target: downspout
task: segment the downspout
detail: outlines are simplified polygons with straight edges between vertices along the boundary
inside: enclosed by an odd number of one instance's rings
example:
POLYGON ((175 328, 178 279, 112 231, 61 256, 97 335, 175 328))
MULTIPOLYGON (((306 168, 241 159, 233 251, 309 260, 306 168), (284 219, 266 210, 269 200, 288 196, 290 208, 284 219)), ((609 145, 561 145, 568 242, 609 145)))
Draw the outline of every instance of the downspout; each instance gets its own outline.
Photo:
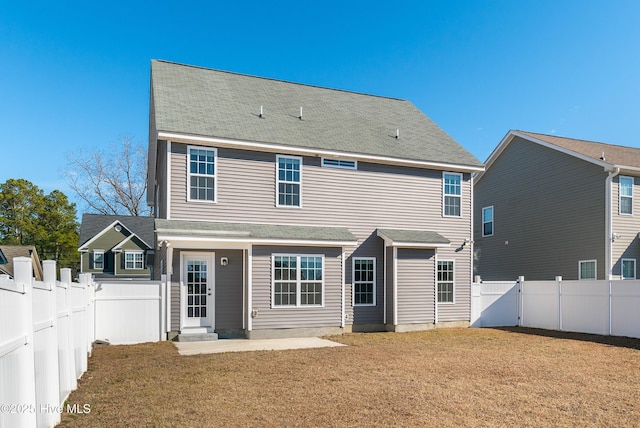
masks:
MULTIPOLYGON (((469 247, 470 251, 470 269, 469 286, 471 291, 474 275, 474 239, 475 241, 474 220, 475 215, 474 206, 474 174, 470 174, 470 203, 471 207, 470 224, 470 243, 469 247)), ((470 297, 469 302, 469 319, 471 322, 471 303, 472 299, 470 297)), ((437 292, 437 264, 436 267, 436 291, 437 292)), ((437 294, 436 295, 436 308, 437 306, 437 294)))
POLYGON ((612 238, 613 234, 612 225, 612 184, 613 178, 617 176, 620 172, 620 167, 616 167, 608 171, 608 175, 605 181, 606 185, 605 194, 606 201, 605 206, 605 265, 606 279, 611 280, 612 278, 612 267, 613 263, 612 256, 612 238))
POLYGON ((345 318, 346 314, 345 301, 346 294, 345 291, 346 281, 345 274, 346 270, 345 261, 345 249, 343 245, 341 253, 342 272, 341 285, 341 321, 340 326, 343 330, 345 327, 345 318))
POLYGON ((387 318, 387 287, 388 283, 387 276, 387 245, 385 240, 383 251, 383 322, 386 330, 387 318))

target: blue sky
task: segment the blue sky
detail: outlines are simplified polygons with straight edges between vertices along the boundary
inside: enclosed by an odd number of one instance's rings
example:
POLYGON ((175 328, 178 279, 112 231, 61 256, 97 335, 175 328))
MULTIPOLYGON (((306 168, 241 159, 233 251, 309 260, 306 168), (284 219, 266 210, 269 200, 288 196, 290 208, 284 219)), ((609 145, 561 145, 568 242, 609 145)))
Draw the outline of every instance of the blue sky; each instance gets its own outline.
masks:
POLYGON ((146 147, 148 136, 149 70, 151 59, 161 59, 248 74, 409 100, 483 162, 510 128, 640 147, 640 1, 622 0, 401 1, 194 1, 24 2, 0 0, 0 183, 10 178, 25 178, 48 192, 57 188, 73 197, 62 176, 68 154, 108 146, 120 136, 131 136, 146 147))

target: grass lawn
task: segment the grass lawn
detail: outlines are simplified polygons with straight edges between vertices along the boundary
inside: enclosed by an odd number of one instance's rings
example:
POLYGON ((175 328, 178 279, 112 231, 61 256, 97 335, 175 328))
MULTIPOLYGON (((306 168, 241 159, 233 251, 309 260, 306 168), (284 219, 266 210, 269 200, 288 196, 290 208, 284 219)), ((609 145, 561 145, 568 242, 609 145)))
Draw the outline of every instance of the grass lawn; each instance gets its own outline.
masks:
POLYGON ((68 400, 72 404, 90 404, 90 414, 62 414, 62 426, 389 426, 640 426, 640 340, 522 329, 442 329, 416 333, 382 333, 352 334, 330 338, 349 347, 180 356, 171 342, 96 348, 89 362, 89 368, 68 400))

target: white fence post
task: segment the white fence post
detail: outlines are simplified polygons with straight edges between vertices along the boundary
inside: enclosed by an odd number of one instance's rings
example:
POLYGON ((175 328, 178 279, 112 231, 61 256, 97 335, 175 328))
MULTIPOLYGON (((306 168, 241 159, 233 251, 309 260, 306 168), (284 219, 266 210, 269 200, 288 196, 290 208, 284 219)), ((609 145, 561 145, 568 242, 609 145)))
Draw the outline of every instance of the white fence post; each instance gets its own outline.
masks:
MULTIPOLYGON (((6 363, 2 364, 3 372, 2 387, 0 391, 2 404, 14 405, 22 411, 0 413, 0 426, 37 426, 36 413, 35 369, 34 360, 33 321, 33 294, 32 275, 33 269, 31 259, 26 257, 17 257, 13 259, 14 265, 14 279, 17 290, 21 290, 22 296, 18 296, 18 307, 15 313, 20 337, 14 340, 16 346, 11 346, 8 353, 6 363), (7 396, 3 395, 6 387, 7 396)), ((9 346, 0 344, 4 348, 9 346)))
POLYGON ((35 283, 34 290, 34 334, 36 397, 37 406, 36 413, 38 426, 53 426, 60 421, 60 414, 57 409, 60 404, 59 397, 60 376, 59 371, 57 308, 56 295, 56 261, 43 261, 43 283, 35 283))
POLYGON ((58 322, 58 339, 60 382, 60 405, 62 405, 72 391, 77 388, 77 380, 75 376, 75 362, 73 336, 72 311, 71 290, 71 270, 63 267, 60 271, 60 282, 57 286, 58 322))
POLYGON ((563 326, 563 318, 562 303, 563 305, 562 298, 562 276, 557 276, 556 275, 555 280, 557 284, 558 296, 558 330, 562 332, 563 326))
POLYGON ((166 275, 161 275, 160 290, 161 295, 160 308, 160 340, 163 340, 166 334, 167 316, 166 306, 167 296, 167 288, 166 275))
POLYGON ((523 325, 523 305, 523 292, 525 276, 519 276, 518 279, 518 289, 519 297, 518 302, 519 300, 518 313, 518 326, 522 327, 523 325))

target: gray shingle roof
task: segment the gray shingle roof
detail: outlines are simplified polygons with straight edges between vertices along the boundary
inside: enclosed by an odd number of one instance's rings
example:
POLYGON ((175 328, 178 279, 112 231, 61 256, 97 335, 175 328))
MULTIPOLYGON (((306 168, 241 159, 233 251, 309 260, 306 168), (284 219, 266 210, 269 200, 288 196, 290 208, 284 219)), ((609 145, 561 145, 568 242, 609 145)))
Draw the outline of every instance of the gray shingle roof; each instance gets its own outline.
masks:
POLYGON ((395 243, 435 245, 447 245, 451 242, 436 232, 431 231, 415 230, 385 229, 377 229, 377 235, 395 243))
POLYGON ((79 238, 79 248, 81 246, 101 232, 107 227, 116 221, 120 222, 125 227, 153 248, 154 244, 154 220, 152 217, 130 216, 91 214, 83 214, 79 238))
POLYGON ((638 148, 614 145, 598 142, 535 133, 522 131, 517 132, 578 153, 596 160, 602 160, 601 158, 603 153, 606 162, 614 165, 640 168, 640 149, 638 148))
POLYGON ((317 149, 475 167, 482 167, 482 163, 466 150, 408 101, 288 82, 184 65, 154 59, 151 64, 153 112, 157 131, 170 132, 317 149), (303 107, 303 120, 299 119, 300 107, 303 107), (258 116, 263 105, 264 119, 258 116), (400 133, 400 139, 395 139, 396 128, 400 133))
POLYGON ((323 227, 267 224, 228 223, 216 222, 190 221, 155 219, 156 229, 159 235, 164 234, 172 235, 245 239, 250 240, 304 240, 317 241, 356 242, 357 238, 345 227, 323 227))

